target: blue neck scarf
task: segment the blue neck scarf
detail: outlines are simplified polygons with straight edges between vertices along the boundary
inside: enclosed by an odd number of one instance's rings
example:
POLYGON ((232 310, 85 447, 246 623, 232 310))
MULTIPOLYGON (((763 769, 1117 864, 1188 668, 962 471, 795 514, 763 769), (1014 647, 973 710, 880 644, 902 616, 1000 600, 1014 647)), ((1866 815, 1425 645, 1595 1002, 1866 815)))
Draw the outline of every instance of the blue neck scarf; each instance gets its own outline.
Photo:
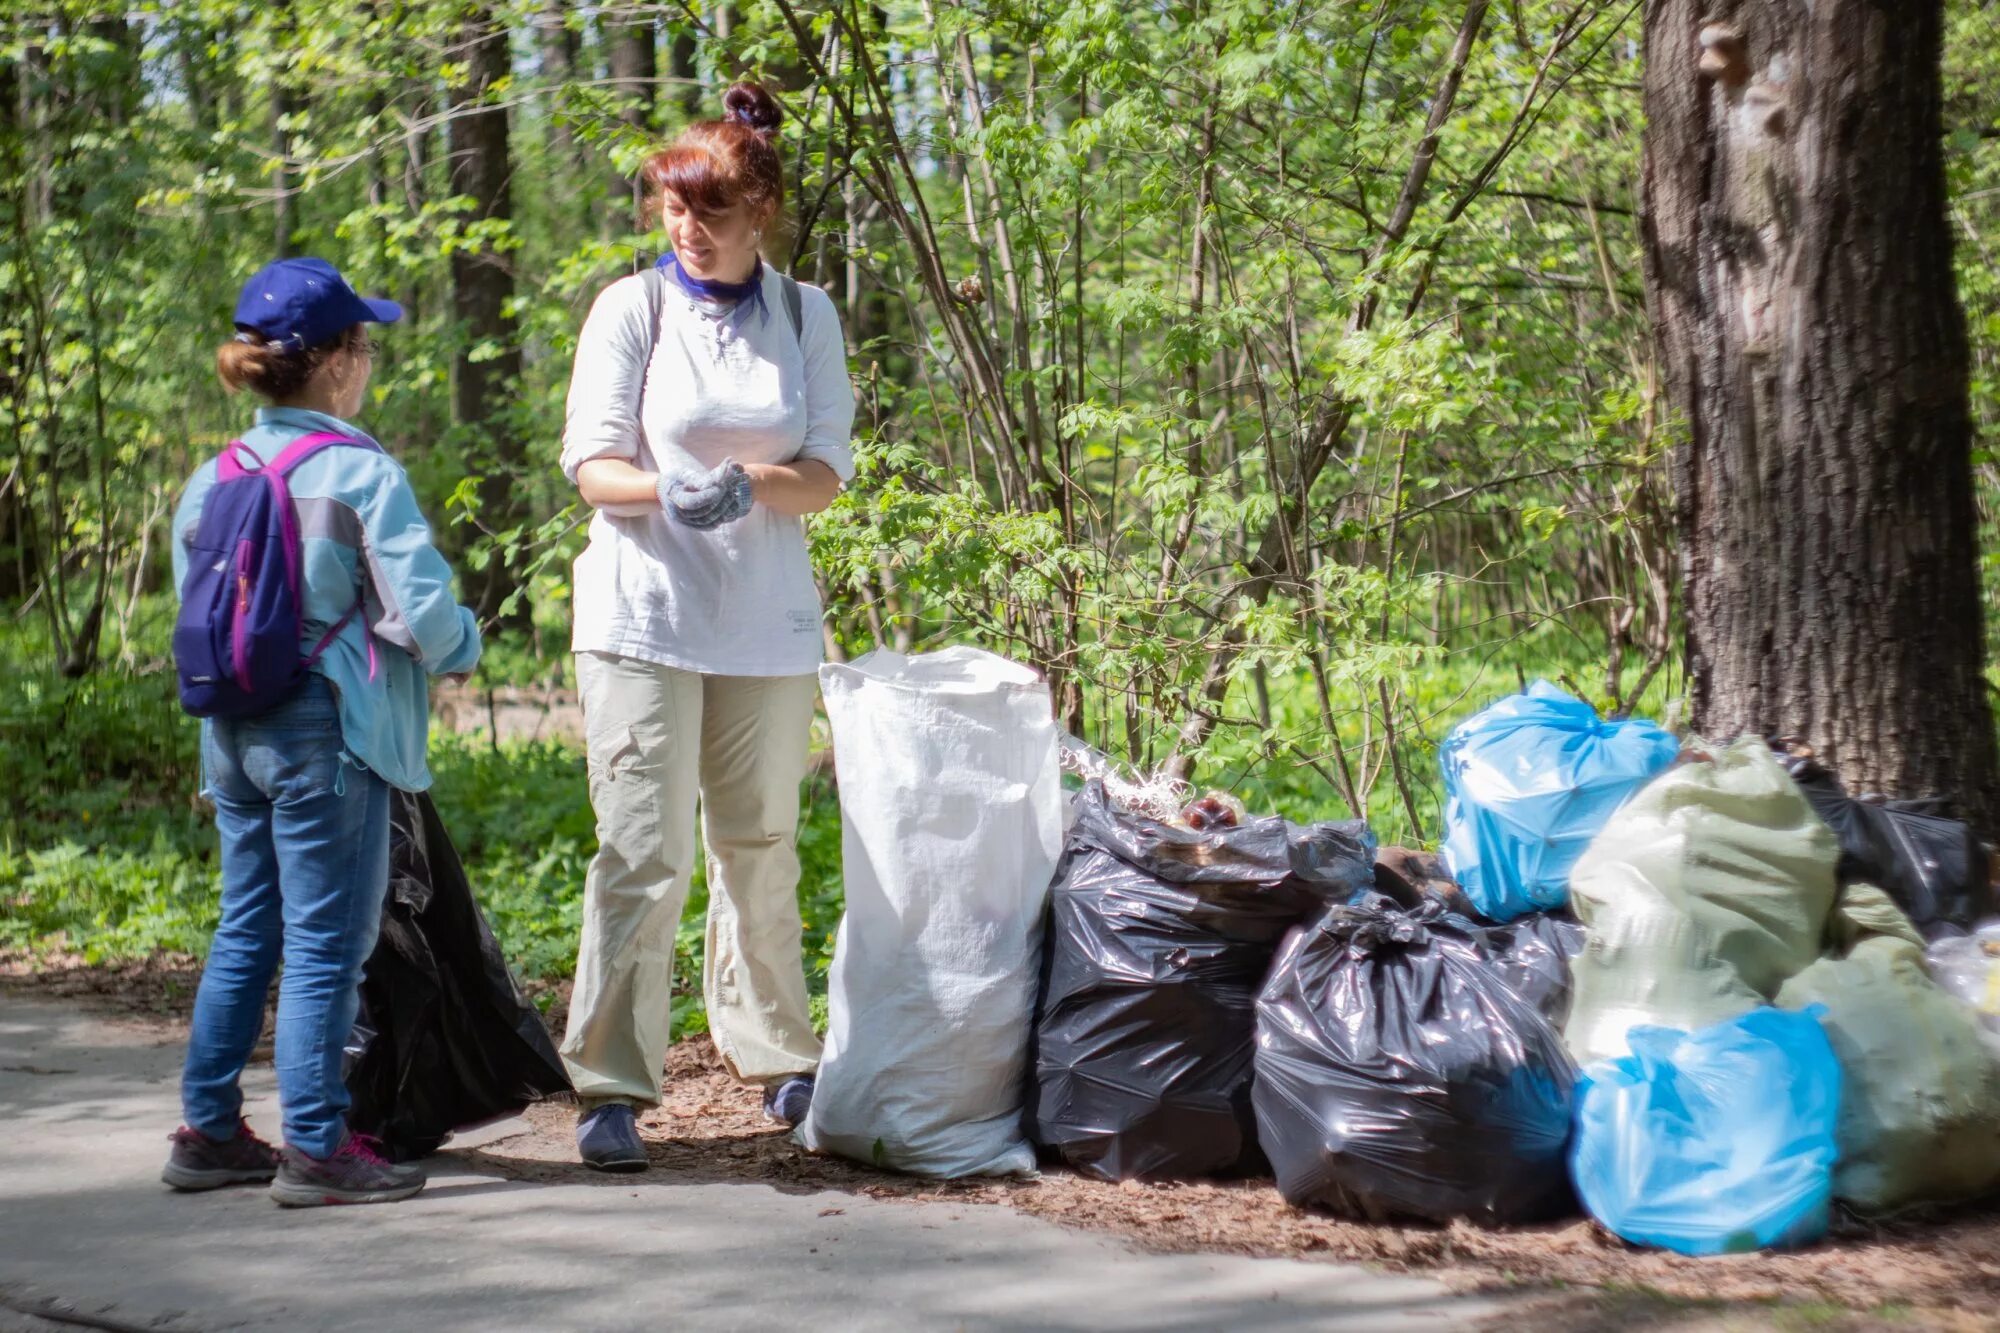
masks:
POLYGON ((668 252, 657 261, 655 267, 672 278, 686 294, 693 298, 711 302, 754 303, 760 312, 767 314, 762 291, 763 262, 760 257, 751 276, 742 282, 730 282, 692 277, 682 268, 675 254, 668 252))

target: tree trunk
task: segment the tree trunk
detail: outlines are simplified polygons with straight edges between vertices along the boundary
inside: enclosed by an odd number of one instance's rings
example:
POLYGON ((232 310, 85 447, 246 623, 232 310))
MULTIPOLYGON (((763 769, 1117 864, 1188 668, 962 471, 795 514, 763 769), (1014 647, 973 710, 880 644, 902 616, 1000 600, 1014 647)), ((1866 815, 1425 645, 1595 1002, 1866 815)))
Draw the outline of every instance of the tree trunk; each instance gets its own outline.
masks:
MULTIPOLYGON (((9 467, 8 475, 0 476, 0 605, 16 607, 30 588, 28 530, 21 507, 20 439, 13 436, 0 449, 0 457, 9 467)), ((24 85, 27 75, 23 57, 0 55, 0 166, 20 183, 8 193, 8 204, 25 210, 30 192, 32 151, 26 146, 32 124, 24 85)), ((12 417, 18 413, 22 386, 18 374, 22 357, 12 355, 0 360, 0 402, 12 417)), ((26 217, 9 217, 7 211, 0 211, 0 222, 25 235, 32 226, 26 217)))
MULTIPOLYGON (((273 178, 273 258, 288 258, 295 254, 295 181, 291 166, 291 141, 286 122, 297 110, 297 97, 291 85, 289 68, 281 64, 274 70, 270 102, 272 146, 275 162, 273 178)), ((280 0, 275 30, 288 42, 294 39, 288 0, 280 0)))
POLYGON ((1689 428, 1673 462, 1687 597, 1686 653, 1696 728, 1718 739, 1753 731, 1802 735, 1858 790, 1955 796, 1982 832, 2000 832, 2000 773, 1986 687, 1971 466, 1967 342, 1954 282, 1942 160, 1939 63, 1943 0, 1887 7, 1858 0, 1652 0, 1645 15, 1645 278, 1671 393, 1689 428))
MULTIPOLYGON (((620 119, 639 134, 651 134, 658 86, 657 51, 655 25, 649 20, 607 24, 608 61, 614 92, 621 105, 620 119)), ((636 172, 630 176, 621 173, 614 176, 614 207, 621 211, 614 220, 642 230, 643 185, 636 172)))
POLYGON ((569 0, 547 0, 536 18, 542 75, 549 85, 549 117, 551 140, 557 160, 567 164, 584 162, 586 156, 580 151, 571 125, 562 111, 566 85, 575 79, 579 53, 578 35, 568 24, 569 0))
POLYGON ((669 23, 669 77, 674 86, 672 96, 683 119, 690 121, 700 119, 703 96, 697 65, 697 39, 692 25, 669 23))
MULTIPOLYGON (((462 341, 454 371, 454 413, 460 425, 470 427, 476 450, 472 464, 481 476, 479 521, 489 534, 503 531, 517 524, 521 514, 513 492, 523 462, 508 412, 511 389, 521 372, 521 355, 512 318, 505 311, 514 294, 514 277, 506 256, 488 245, 476 251, 454 250, 451 261, 454 313, 460 324, 462 341), (480 344, 497 344, 498 353, 474 358, 480 344)), ((481 104, 489 88, 509 73, 507 35, 488 9, 473 9, 461 33, 467 65, 466 83, 452 88, 447 150, 451 192, 474 201, 468 222, 511 219, 508 119, 504 107, 481 104)), ((497 550, 484 569, 473 574, 472 601, 482 618, 495 617, 512 584, 497 550)))

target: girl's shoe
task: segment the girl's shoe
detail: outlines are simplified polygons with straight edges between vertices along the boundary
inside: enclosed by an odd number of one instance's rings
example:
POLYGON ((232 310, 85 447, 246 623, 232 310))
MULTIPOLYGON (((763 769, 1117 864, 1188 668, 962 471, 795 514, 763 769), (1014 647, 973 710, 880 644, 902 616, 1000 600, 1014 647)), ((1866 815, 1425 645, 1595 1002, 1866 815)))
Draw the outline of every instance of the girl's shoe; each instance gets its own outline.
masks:
POLYGON ((234 1136, 225 1140, 214 1140, 183 1125, 169 1137, 172 1145, 169 1160, 162 1171, 162 1181, 178 1191, 201 1191, 242 1183, 270 1182, 279 1170, 279 1154, 273 1147, 256 1136, 241 1119, 234 1136))
POLYGON ((352 1133, 330 1159, 316 1159, 288 1145, 282 1151, 278 1173, 269 1193, 282 1206, 299 1207, 392 1202, 412 1197, 423 1188, 426 1178, 421 1166, 391 1163, 380 1154, 377 1140, 352 1133))

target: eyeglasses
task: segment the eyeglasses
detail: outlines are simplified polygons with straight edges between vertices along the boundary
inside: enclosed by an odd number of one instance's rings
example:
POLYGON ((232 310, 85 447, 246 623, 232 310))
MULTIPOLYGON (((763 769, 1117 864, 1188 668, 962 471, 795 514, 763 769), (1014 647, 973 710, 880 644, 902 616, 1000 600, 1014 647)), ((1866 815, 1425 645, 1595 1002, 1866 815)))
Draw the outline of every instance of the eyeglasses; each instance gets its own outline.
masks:
POLYGON ((382 344, 372 337, 364 336, 352 345, 352 349, 356 354, 371 358, 378 356, 382 349, 382 344))

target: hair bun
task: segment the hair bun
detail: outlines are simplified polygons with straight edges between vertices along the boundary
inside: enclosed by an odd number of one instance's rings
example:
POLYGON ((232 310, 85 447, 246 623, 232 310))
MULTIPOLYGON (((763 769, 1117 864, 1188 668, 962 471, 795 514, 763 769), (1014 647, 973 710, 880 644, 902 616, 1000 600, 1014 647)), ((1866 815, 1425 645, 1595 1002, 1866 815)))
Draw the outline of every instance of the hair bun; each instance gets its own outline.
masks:
POLYGON ((741 124, 766 137, 775 135, 783 121, 783 112, 769 92, 758 83, 746 80, 735 84, 728 89, 723 98, 725 120, 741 124))

